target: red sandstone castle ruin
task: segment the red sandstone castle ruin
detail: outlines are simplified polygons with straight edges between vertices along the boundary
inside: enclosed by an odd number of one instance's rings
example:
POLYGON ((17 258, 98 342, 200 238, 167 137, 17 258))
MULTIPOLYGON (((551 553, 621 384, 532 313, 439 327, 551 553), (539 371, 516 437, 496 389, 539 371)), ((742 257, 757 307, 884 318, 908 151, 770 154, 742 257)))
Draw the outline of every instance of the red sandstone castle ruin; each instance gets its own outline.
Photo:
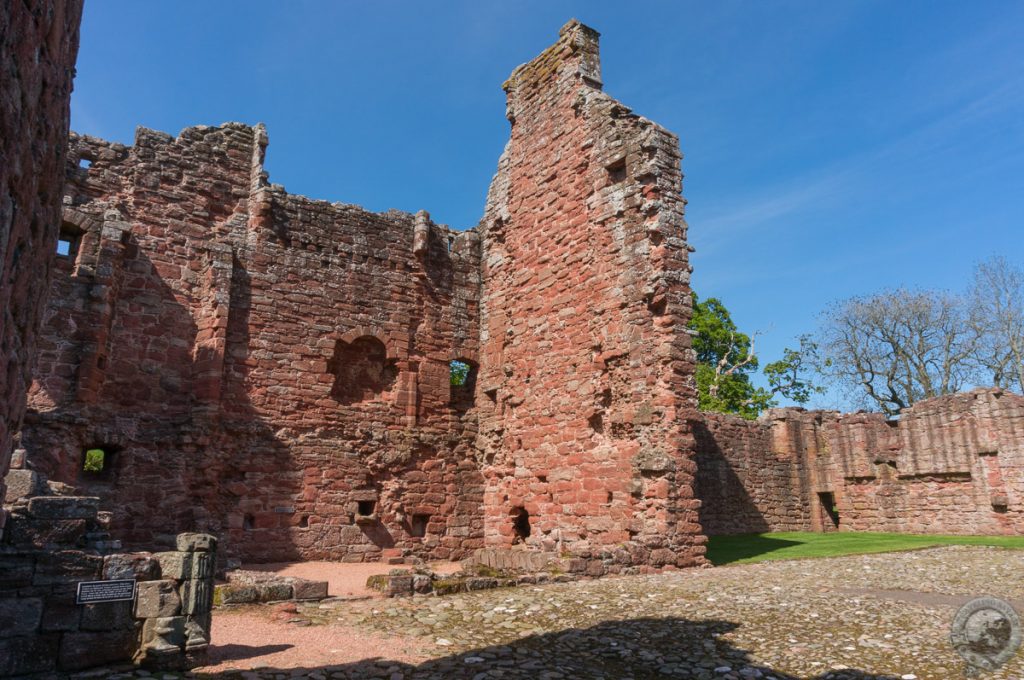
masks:
POLYGON ((129 545, 152 546, 180 531, 202 530, 222 537, 228 553, 245 560, 322 559, 360 561, 407 555, 436 559, 462 558, 477 548, 517 546, 581 556, 593 575, 641 565, 701 565, 705 533, 835 527, 916 531, 1021 533, 1024 486, 1024 405, 1018 396, 983 391, 915 407, 897 424, 876 417, 776 411, 759 424, 695 412, 689 337, 690 293, 678 138, 602 93, 597 33, 573 20, 556 43, 505 82, 511 133, 477 228, 457 232, 431 222, 428 213, 371 213, 352 205, 311 200, 268 183, 263 161, 267 138, 262 126, 191 127, 176 137, 140 128, 132 147, 71 135, 61 237, 21 440, 27 468, 100 498, 114 516, 113 530, 129 545), (470 366, 466 385, 451 385, 451 362, 470 366), (103 451, 100 469, 88 469, 84 458, 90 449, 103 451))
POLYGON ((602 93, 597 33, 573 20, 563 28, 557 44, 514 72, 506 84, 511 132, 478 227, 460 233, 432 223, 427 212, 373 214, 355 206, 311 200, 268 183, 262 162, 267 141, 263 128, 237 124, 187 129, 175 137, 141 128, 132 147, 71 135, 63 214, 64 223, 21 441, 27 468, 100 499, 114 515, 113 532, 129 545, 150 546, 185 528, 222 536, 222 548, 246 561, 309 558, 363 561, 404 554, 437 559, 459 558, 480 547, 518 545, 582 556, 594 573, 637 565, 702 564, 703 543, 693 491, 692 358, 685 326, 689 315, 689 273, 677 138, 602 93), (453 359, 471 367, 466 385, 450 385, 453 359), (99 471, 85 465, 88 450, 103 451, 99 471))
POLYGON ((186 129, 176 137, 140 128, 132 147, 66 133, 81 0, 30 0, 0 10, 2 91, 25 95, 0 100, 0 235, 3 361, 0 388, 0 499, 0 609, 13 617, 0 639, 0 675, 68 670, 119 660, 193 666, 209 644, 213 549, 242 560, 462 558, 485 546, 512 554, 557 553, 587 575, 702 564, 706 534, 833 529, 1002 534, 1024 534, 1024 398, 989 389, 919 403, 891 422, 879 415, 773 410, 758 422, 696 411, 689 335, 690 277, 678 139, 602 92, 597 33, 573 20, 557 42, 505 82, 511 132, 477 228, 459 232, 432 223, 428 213, 372 212, 292 195, 266 180, 264 129, 235 123, 186 129), (148 595, 98 616, 68 605, 75 581, 131 576, 148 595), (26 390, 29 402, 9 475, 13 435, 21 422, 26 390), (128 547, 164 553, 120 553, 108 530, 128 547), (464 380, 452 381, 452 363, 469 368, 464 380))

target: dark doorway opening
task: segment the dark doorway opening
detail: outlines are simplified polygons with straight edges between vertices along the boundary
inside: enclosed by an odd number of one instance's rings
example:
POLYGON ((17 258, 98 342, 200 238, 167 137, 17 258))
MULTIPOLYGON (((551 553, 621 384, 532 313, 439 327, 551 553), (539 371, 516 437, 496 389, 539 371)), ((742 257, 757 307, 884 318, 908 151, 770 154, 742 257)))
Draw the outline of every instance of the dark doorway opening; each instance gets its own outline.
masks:
POLYGON ((817 494, 822 510, 823 518, 822 525, 823 531, 829 531, 838 529, 840 523, 840 519, 837 506, 836 506, 834 493, 828 492, 820 492, 817 494))
POLYGON ((531 530, 528 511, 522 507, 517 507, 512 510, 514 537, 513 543, 522 543, 530 536, 531 530))

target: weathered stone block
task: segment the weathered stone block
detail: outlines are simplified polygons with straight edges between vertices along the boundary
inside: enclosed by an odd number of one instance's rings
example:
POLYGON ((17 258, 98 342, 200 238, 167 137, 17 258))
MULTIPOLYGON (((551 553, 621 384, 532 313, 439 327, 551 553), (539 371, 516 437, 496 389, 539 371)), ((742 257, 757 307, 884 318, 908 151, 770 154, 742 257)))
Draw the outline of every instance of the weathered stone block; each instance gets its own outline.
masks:
POLYGON ((215 587, 215 594, 214 601, 216 605, 231 604, 242 604, 259 602, 259 593, 255 585, 246 585, 222 584, 215 587))
POLYGON ((411 572, 402 570, 393 570, 389 573, 388 584, 388 594, 393 597, 396 596, 405 596, 414 594, 413 583, 413 575, 411 572))
POLYGON ((192 553, 182 552, 161 552, 152 554, 159 564, 160 570, 160 576, 165 579, 174 579, 179 581, 187 579, 191 577, 192 569, 192 553))
POLYGON ((75 671, 100 665, 129 660, 132 656, 136 633, 133 629, 103 632, 66 632, 61 638, 58 660, 58 667, 64 671, 75 671))
POLYGON ((6 495, 4 501, 6 504, 10 504, 17 500, 38 494, 40 490, 40 484, 38 476, 36 472, 32 470, 22 469, 11 469, 4 479, 7 489, 6 495))
POLYGON ((215 537, 209 534, 193 533, 184 533, 177 536, 177 550, 183 552, 211 552, 216 550, 217 541, 215 537))
POLYGON ((465 579, 465 590, 470 591, 492 589, 498 587, 498 579, 486 577, 470 577, 465 579))
MULTIPOLYGON (((427 594, 431 592, 433 587, 432 584, 432 580, 430 576, 425 574, 414 574, 413 579, 413 589, 416 594, 427 594)), ((325 596, 326 594, 326 588, 325 590, 325 596)))
POLYGON ((0 555, 0 588, 14 587, 31 584, 35 561, 34 556, 27 554, 25 555, 0 555))
POLYGON ((79 581, 98 580, 102 569, 103 561, 101 557, 74 550, 65 550, 42 554, 37 559, 36 569, 32 581, 33 585, 50 585, 75 580, 79 581))
POLYGON ((258 595, 259 602, 268 602, 293 599, 293 587, 291 583, 281 582, 270 582, 255 585, 258 595))
POLYGON ((0 638, 0 677, 7 677, 49 672, 56 668, 58 647, 60 638, 58 634, 49 634, 24 637, 0 638))
POLYGON ((328 582, 324 581, 314 581, 296 578, 292 580, 293 597, 297 600, 319 600, 328 597, 328 582))
POLYGON ((161 574, 161 564, 148 553, 121 553, 123 554, 108 555, 104 557, 103 569, 103 580, 132 579, 147 581, 159 578, 161 574))
POLYGON ((675 462, 671 456, 663 452, 652 449, 645 449, 635 456, 633 463, 641 472, 668 472, 675 469, 675 462))
POLYGON ((5 598, 0 600, 0 638, 12 637, 32 634, 36 632, 42 618, 43 602, 42 598, 5 598))
POLYGON ((182 606, 181 610, 182 614, 191 615, 203 614, 211 611, 213 599, 213 582, 207 578, 200 580, 186 580, 181 587, 182 606))
POLYGON ((6 530, 10 544, 19 547, 29 547, 39 549, 62 547, 74 548, 79 547, 83 544, 87 526, 85 519, 69 519, 49 520, 31 519, 21 516, 16 516, 6 530))
POLYGON ((11 469, 20 469, 24 468, 26 460, 26 455, 27 451, 23 448, 18 448, 13 451, 10 464, 11 469))
POLYGON ((143 625, 141 642, 143 650, 161 653, 176 653, 183 648, 185 641, 185 629, 186 617, 181 616, 162 617, 147 619, 143 625))
POLYGON ((212 621, 212 615, 209 613, 201 615, 186 617, 185 630, 185 644, 186 650, 195 650, 210 645, 210 636, 212 621))
POLYGON ((28 504, 28 514, 37 519, 95 519, 99 506, 99 497, 49 496, 40 496, 29 499, 28 504))
POLYGON ((83 607, 74 603, 73 594, 66 597, 51 597, 45 603, 41 624, 41 630, 45 632, 61 632, 78 630, 83 607))
POLYGON ((174 580, 159 580, 138 583, 135 607, 135 614, 137 618, 171 617, 180 614, 181 600, 174 580))
POLYGON ((130 629, 134 626, 134 618, 132 614, 132 601, 120 601, 116 602, 98 603, 83 605, 80 624, 80 631, 106 631, 130 629))

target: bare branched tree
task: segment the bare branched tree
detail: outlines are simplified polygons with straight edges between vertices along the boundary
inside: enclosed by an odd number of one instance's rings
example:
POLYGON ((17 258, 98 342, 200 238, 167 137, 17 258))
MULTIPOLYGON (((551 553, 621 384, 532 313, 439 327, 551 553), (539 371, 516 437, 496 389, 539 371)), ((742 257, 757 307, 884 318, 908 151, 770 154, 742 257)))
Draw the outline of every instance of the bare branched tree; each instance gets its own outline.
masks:
POLYGON ((892 415, 920 400, 958 391, 971 381, 973 364, 970 359, 975 353, 979 342, 979 333, 967 317, 965 304, 961 298, 940 292, 897 289, 866 297, 852 298, 835 304, 822 315, 818 370, 854 395, 859 393, 868 404, 892 415))
POLYGON ((1024 269, 1011 265, 1005 258, 997 256, 979 264, 975 268, 973 284, 969 294, 970 320, 980 339, 973 358, 985 378, 995 386, 1024 393, 1024 269))
MULTIPOLYGON (((755 344, 758 333, 756 332, 749 337, 730 330, 728 342, 721 357, 716 363, 714 369, 714 378, 709 387, 709 393, 712 398, 717 398, 720 385, 724 379, 743 372, 748 366, 756 368, 758 360, 755 349, 755 344)), ((744 402, 748 404, 753 403, 753 399, 749 399, 744 402)))

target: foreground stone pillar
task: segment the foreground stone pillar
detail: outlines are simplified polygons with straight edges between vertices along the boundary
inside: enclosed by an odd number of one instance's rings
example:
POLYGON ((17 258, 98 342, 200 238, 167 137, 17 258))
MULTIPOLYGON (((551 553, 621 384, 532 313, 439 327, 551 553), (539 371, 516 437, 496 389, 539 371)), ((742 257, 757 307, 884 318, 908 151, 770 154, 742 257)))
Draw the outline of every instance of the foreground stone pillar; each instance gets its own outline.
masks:
POLYGON ((210 641, 216 538, 207 534, 185 533, 177 537, 177 550, 153 555, 160 564, 162 580, 148 583, 146 589, 140 589, 136 605, 136 618, 144 618, 141 642, 135 661, 146 668, 165 670, 181 670, 205 664, 210 641))

